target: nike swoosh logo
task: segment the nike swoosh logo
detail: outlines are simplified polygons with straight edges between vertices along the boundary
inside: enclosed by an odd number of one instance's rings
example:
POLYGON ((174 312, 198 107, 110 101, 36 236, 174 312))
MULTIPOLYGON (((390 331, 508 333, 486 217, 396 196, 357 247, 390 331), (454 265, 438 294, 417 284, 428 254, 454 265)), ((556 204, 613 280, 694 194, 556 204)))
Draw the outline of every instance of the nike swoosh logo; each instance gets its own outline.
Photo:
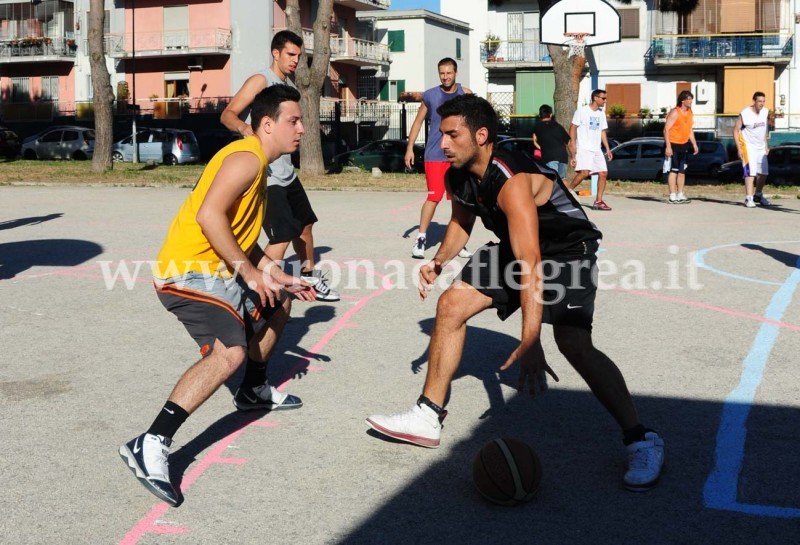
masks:
POLYGON ((245 399, 251 403, 256 403, 257 401, 257 399, 256 398, 252 398, 246 394, 243 393, 242 395, 245 399))
POLYGON ((582 306, 576 306, 569 304, 567 305, 567 309, 573 309, 582 308, 582 306))
POLYGON ((134 445, 133 452, 135 454, 137 454, 141 449, 141 447, 139 445, 139 439, 137 436, 137 438, 134 445))
POLYGON ((167 409, 169 408, 164 407, 163 409, 170 414, 175 414, 173 410, 167 409))

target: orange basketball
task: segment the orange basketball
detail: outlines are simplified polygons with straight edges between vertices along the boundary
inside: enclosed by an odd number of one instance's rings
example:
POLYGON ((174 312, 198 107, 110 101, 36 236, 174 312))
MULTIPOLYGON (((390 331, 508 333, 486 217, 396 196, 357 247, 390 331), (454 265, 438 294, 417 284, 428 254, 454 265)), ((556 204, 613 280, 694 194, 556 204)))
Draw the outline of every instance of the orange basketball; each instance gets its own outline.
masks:
POLYGON ((473 479, 479 493, 490 502, 502 505, 514 505, 531 500, 537 492, 542 476, 542 468, 538 457, 532 448, 520 440, 509 438, 494 439, 482 447, 476 456, 473 465, 473 479))

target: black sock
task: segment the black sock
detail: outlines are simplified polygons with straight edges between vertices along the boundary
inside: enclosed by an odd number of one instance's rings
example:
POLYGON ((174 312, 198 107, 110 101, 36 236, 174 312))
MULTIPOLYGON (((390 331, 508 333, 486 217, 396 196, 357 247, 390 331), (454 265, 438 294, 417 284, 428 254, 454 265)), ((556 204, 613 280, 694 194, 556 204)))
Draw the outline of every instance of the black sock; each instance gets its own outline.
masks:
POLYGON ((646 429, 642 424, 638 424, 638 425, 632 428, 623 431, 623 441, 626 446, 636 442, 644 440, 645 438, 644 436, 646 432, 651 430, 646 429))
POLYGON ((245 368, 245 375, 241 385, 244 387, 255 387, 264 384, 267 380, 267 362, 260 362, 248 357, 245 368))
POLYGON ((301 275, 308 276, 309 276, 313 275, 314 269, 312 268, 313 269, 302 268, 301 271, 301 275))
POLYGON ((178 405, 168 400, 146 433, 156 435, 160 435, 171 439, 190 414, 178 405))

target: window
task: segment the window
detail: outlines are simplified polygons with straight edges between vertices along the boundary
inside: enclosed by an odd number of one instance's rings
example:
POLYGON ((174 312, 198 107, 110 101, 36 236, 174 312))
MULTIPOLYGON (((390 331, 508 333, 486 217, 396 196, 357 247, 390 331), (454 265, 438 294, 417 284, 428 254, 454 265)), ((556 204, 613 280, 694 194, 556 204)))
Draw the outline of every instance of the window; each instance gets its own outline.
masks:
POLYGON ((66 130, 68 131, 64 131, 62 140, 65 142, 70 141, 75 141, 79 139, 79 133, 76 131, 66 130))
POLYGON ((405 91, 405 80, 394 80, 385 82, 381 89, 380 96, 380 100, 397 101, 398 97, 405 91))
POLYGON ((57 130, 48 133, 43 136, 39 141, 45 143, 53 143, 61 141, 62 131, 57 130))
POLYGON ((357 83, 357 98, 375 99, 376 97, 377 80, 374 73, 364 74, 366 73, 359 73, 357 83))
POLYGON ((614 160, 627 159, 635 159, 637 155, 638 145, 634 144, 619 146, 614 152, 614 160))
POLYGON ((42 99, 57 102, 59 98, 58 76, 43 76, 41 80, 42 86, 42 99))
POLYGON ((641 144, 641 158, 664 158, 664 146, 655 144, 641 144))
POLYGON ((11 102, 25 102, 30 101, 30 78, 26 77, 11 77, 11 102))
POLYGON ((606 84, 607 93, 606 110, 607 113, 609 107, 613 105, 619 104, 623 105, 627 113, 638 113, 641 107, 641 87, 639 83, 633 84, 606 84))
POLYGON ((188 47, 189 12, 187 4, 182 6, 165 6, 163 9, 163 37, 165 49, 184 49, 188 47))
POLYGON ((393 31, 391 29, 388 33, 388 42, 390 52, 405 52, 404 43, 404 30, 393 31))
POLYGON ((461 52, 461 40, 460 38, 456 38, 456 57, 457 61, 462 59, 461 52))
POLYGON ((640 38, 640 24, 639 20, 640 12, 639 8, 634 8, 632 9, 617 9, 620 15, 621 29, 621 38, 640 38))

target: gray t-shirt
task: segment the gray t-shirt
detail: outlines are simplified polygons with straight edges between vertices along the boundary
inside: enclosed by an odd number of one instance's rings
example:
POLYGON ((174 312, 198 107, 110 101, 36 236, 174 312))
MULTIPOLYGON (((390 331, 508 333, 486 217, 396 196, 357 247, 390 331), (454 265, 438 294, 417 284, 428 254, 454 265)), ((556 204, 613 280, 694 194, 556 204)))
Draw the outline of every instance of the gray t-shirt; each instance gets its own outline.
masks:
MULTIPOLYGON (((291 154, 285 154, 268 165, 268 186, 276 185, 285 187, 292 183, 296 178, 295 170, 291 158, 291 154)), ((296 88, 294 82, 289 78, 282 80, 269 68, 268 68, 256 74, 264 76, 267 82, 267 87, 278 84, 283 84, 296 88)), ((249 118, 249 108, 247 112, 249 118)))

